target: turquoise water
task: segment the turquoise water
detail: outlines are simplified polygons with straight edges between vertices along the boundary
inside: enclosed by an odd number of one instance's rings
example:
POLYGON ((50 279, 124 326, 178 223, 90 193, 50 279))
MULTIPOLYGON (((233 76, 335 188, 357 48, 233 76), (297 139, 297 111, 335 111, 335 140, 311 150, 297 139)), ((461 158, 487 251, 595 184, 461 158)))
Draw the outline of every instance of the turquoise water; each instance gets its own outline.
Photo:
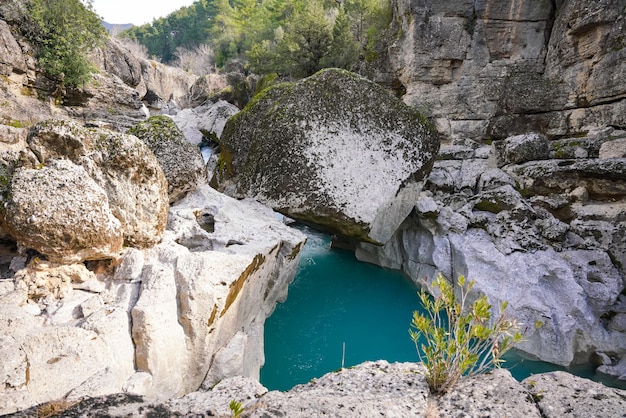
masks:
MULTIPOLYGON (((275 312, 267 319, 265 326, 265 364, 261 371, 261 383, 271 390, 287 390, 298 384, 305 383, 326 373, 370 360, 405 361, 415 362, 420 360, 408 332, 413 310, 421 310, 416 285, 402 274, 357 261, 352 252, 330 249, 330 236, 303 228, 309 239, 303 250, 298 273, 290 286, 287 302, 277 305, 275 312)), ((521 380, 532 374, 565 369, 548 363, 526 360, 515 354, 509 354, 506 365, 515 378, 521 380)), ((589 369, 581 368, 570 372, 587 377, 594 377, 589 369)))

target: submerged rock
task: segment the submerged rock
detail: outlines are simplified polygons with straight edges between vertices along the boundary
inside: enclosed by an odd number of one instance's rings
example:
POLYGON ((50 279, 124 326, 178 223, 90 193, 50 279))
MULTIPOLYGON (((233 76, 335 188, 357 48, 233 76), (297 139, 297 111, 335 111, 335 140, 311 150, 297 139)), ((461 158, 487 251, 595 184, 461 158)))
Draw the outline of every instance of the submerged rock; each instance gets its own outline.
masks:
POLYGON ((352 239, 380 243, 385 242, 411 210, 422 179, 428 174, 439 145, 434 129, 422 115, 379 86, 361 77, 343 70, 329 69, 293 84, 283 84, 269 88, 262 93, 241 112, 228 121, 220 141, 222 149, 216 180, 220 189, 233 196, 254 198, 293 218, 323 226, 335 233, 352 239))

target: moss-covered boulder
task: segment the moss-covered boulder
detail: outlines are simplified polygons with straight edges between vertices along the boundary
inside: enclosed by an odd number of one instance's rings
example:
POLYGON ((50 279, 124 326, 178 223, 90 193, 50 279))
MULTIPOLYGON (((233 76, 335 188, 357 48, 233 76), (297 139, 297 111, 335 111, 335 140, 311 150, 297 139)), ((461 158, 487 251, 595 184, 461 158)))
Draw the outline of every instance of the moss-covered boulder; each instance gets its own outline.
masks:
POLYGON ((275 85, 262 92, 241 112, 228 121, 221 138, 222 152, 214 180, 219 189, 237 197, 254 198, 293 218, 323 226, 344 237, 375 243, 384 243, 413 208, 422 180, 429 172, 439 147, 437 135, 427 119, 380 86, 360 76, 343 70, 327 69, 299 82, 275 85))
POLYGON ((55 262, 70 263, 111 257, 125 245, 140 248, 149 248, 160 241, 166 225, 168 208, 166 179, 157 160, 148 147, 135 137, 106 130, 88 129, 70 121, 50 120, 33 126, 28 135, 26 146, 14 161, 0 162, 0 174, 5 173, 0 180, 2 192, 2 206, 0 210, 0 228, 8 232, 22 247, 34 249, 55 262))
POLYGON ((130 129, 128 133, 136 136, 144 142, 153 152, 162 168, 168 183, 169 202, 173 203, 179 200, 202 184, 207 184, 207 172, 205 163, 198 147, 188 141, 172 119, 166 116, 153 116, 130 129))

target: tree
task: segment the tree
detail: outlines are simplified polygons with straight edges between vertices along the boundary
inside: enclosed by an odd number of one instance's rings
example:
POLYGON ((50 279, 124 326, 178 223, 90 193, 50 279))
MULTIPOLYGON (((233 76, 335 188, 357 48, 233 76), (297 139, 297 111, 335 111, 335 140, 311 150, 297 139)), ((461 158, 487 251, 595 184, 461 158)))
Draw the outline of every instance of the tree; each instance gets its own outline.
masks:
POLYGON ((90 74, 96 69, 89 60, 87 54, 95 46, 100 45, 106 36, 106 32, 92 6, 91 0, 86 0, 84 4, 79 0, 31 0, 28 6, 30 23, 26 35, 36 46, 39 63, 48 75, 61 81, 67 87, 77 87, 84 84, 90 80, 90 74))
POLYGON ((323 68, 323 59, 330 51, 332 40, 332 27, 321 6, 316 3, 310 3, 304 11, 295 13, 287 23, 287 28, 282 40, 277 46, 278 61, 282 65, 277 70, 293 77, 300 78, 309 76, 323 68))
POLYGON ((332 33, 332 42, 328 53, 323 59, 321 64, 325 67, 335 67, 349 69, 351 65, 357 61, 359 56, 360 46, 354 37, 350 29, 350 25, 348 17, 346 13, 345 8, 341 8, 334 22, 332 33))

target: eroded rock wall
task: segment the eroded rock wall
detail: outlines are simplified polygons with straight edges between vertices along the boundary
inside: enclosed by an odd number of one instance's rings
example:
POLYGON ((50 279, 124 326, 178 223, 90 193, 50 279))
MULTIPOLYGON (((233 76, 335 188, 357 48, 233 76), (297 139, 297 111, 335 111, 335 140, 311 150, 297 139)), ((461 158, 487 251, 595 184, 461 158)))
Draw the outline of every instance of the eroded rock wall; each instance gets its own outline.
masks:
POLYGON ((404 270, 418 285, 429 287, 439 271, 452 281, 463 275, 476 281, 475 290, 487 295, 493 306, 499 306, 502 301, 509 301, 509 314, 524 323, 525 340, 517 346, 523 351, 542 360, 564 365, 588 362, 595 354, 605 355, 606 370, 619 377, 625 373, 620 360, 626 353, 626 334, 622 323, 626 306, 625 255, 624 241, 626 200, 624 160, 620 153, 602 155, 610 158, 599 158, 599 149, 610 149, 621 142, 626 133, 608 128, 594 133, 585 138, 572 138, 549 142, 545 136, 534 134, 513 137, 477 148, 449 145, 443 146, 413 213, 390 241, 382 247, 361 244, 356 257, 385 267, 404 270))
POLYGON ((128 248, 114 260, 69 265, 57 264, 31 256, 14 254, 10 264, 0 280, 0 368, 0 414, 14 412, 44 402, 125 392, 163 399, 178 397, 196 390, 202 385, 210 387, 224 378, 239 375, 257 378, 263 361, 263 323, 278 300, 284 300, 288 284, 294 276, 304 236, 276 220, 274 213, 255 202, 239 202, 220 194, 206 185, 190 194, 170 209, 168 227, 160 244, 145 250, 128 248))
POLYGON ((394 3, 394 22, 397 38, 390 48, 390 65, 398 79, 406 88, 405 101, 435 118, 440 132, 447 137, 481 139, 487 137, 501 139, 510 135, 537 131, 554 137, 582 131, 586 125, 626 127, 626 85, 621 81, 626 73, 626 12, 626 0, 571 0, 559 1, 541 0, 427 1, 402 0, 394 3))

